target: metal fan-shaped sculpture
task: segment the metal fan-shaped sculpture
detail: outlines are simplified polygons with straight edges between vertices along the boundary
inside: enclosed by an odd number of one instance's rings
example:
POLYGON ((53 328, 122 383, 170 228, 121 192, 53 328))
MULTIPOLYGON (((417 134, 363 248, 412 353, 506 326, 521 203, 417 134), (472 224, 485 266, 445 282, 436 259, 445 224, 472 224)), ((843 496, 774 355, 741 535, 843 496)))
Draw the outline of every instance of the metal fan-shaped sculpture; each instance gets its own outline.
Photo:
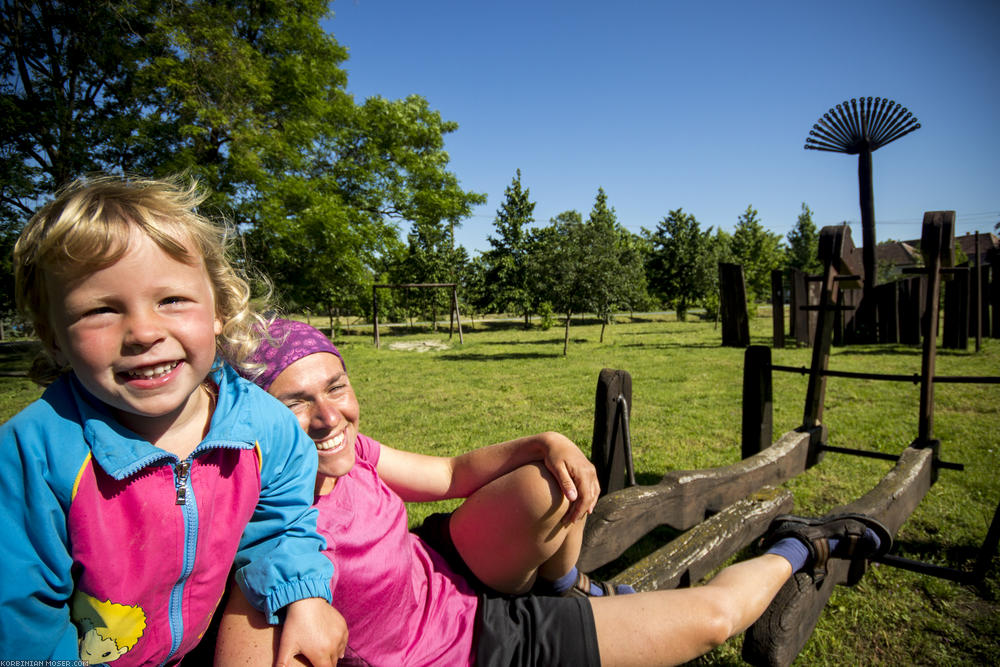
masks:
MULTIPOLYGON (((863 296, 870 304, 874 301, 872 294, 876 282, 875 227, 871 156, 873 151, 920 128, 916 118, 904 107, 889 99, 867 97, 846 101, 833 107, 815 123, 806 140, 805 149, 858 155, 859 200, 861 212, 864 269, 863 296)), ((862 314, 863 326, 870 337, 874 335, 874 313, 869 309, 866 315, 862 314)))

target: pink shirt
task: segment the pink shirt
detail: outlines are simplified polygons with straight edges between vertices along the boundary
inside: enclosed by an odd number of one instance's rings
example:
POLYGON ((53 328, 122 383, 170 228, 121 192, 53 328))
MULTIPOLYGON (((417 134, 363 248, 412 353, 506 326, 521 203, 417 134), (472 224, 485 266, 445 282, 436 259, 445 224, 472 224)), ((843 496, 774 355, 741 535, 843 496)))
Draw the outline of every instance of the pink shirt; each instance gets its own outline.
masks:
POLYGON ((338 480, 332 492, 316 499, 314 506, 319 510, 318 529, 327 541, 326 555, 334 564, 335 572, 331 580, 334 607, 345 617, 349 631, 348 649, 344 665, 360 659, 371 665, 404 666, 431 665, 470 665, 477 598, 469 583, 450 569, 443 558, 409 531, 405 506, 401 498, 380 479, 376 471, 381 444, 359 433, 356 443, 356 463, 350 472, 338 480))

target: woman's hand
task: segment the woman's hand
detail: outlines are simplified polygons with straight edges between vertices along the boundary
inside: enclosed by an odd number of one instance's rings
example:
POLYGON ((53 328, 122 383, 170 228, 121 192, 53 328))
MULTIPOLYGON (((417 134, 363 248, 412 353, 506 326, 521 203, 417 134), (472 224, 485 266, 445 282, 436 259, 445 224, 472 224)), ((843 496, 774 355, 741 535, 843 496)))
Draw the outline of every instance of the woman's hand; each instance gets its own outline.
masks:
POLYGON ((284 624, 282 628, 275 664, 279 667, 297 664, 294 659, 296 655, 302 655, 315 667, 333 667, 346 651, 348 633, 346 622, 341 614, 325 600, 321 598, 307 598, 292 603, 287 607, 284 624))
POLYGON ((541 435, 545 443, 544 464, 556 480, 571 505, 563 521, 568 525, 593 512, 600 493, 600 488, 595 468, 591 462, 573 442, 561 434, 554 432, 548 432, 541 435))

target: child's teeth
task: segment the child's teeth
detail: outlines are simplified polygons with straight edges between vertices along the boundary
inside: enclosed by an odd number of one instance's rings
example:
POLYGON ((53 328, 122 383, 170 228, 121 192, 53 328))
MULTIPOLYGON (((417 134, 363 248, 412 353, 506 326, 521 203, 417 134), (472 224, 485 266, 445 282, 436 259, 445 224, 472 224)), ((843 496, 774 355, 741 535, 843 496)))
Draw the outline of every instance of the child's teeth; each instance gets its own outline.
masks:
POLYGON ((137 377, 152 378, 152 377, 164 374, 176 367, 177 362, 170 362, 172 363, 161 364, 156 366, 139 369, 131 370, 128 374, 133 377, 137 377))

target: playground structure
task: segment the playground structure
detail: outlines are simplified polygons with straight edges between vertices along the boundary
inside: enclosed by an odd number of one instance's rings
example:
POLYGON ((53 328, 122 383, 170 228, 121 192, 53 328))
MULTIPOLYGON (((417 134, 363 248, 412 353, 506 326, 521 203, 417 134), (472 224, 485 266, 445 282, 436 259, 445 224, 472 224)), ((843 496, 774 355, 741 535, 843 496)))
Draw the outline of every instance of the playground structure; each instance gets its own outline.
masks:
POLYGON ((380 337, 378 319, 378 304, 377 289, 434 289, 441 288, 450 289, 451 293, 450 308, 449 338, 452 337, 456 322, 461 345, 465 343, 462 330, 457 293, 457 283, 406 283, 404 284, 374 284, 372 288, 373 339, 376 348, 380 348, 380 337))
MULTIPOLYGON (((587 524, 578 567, 588 571, 611 562, 652 529, 663 524, 685 533, 613 576, 613 583, 628 583, 641 590, 691 585, 760 537, 776 515, 791 511, 793 495, 777 486, 820 463, 826 452, 895 459, 895 467, 864 496, 829 513, 858 512, 878 518, 895 535, 937 479, 938 469, 963 469, 940 458, 941 443, 934 438, 934 385, 941 382, 1000 383, 998 377, 943 377, 935 373, 941 281, 954 273, 954 211, 926 212, 922 232, 924 316, 921 321, 922 347, 920 374, 901 376, 840 372, 828 368, 836 317, 844 306, 838 304, 839 288, 862 283, 857 251, 846 226, 822 228, 818 253, 823 266, 817 305, 805 306, 816 318, 810 368, 772 366, 769 347, 746 348, 743 393, 742 461, 726 467, 669 472, 655 485, 636 486, 631 465, 629 426, 632 382, 626 371, 605 369, 598 380, 592 457, 604 492, 587 524), (898 456, 829 446, 822 420, 827 378, 831 376, 872 380, 916 382, 920 385, 918 435, 898 456), (774 440, 771 431, 771 373, 777 371, 809 374, 802 425, 774 440)), ((790 579, 761 618, 744 635, 743 656, 749 663, 761 665, 790 665, 810 636, 835 586, 857 578, 847 561, 834 560, 819 587, 803 572, 790 579)), ((879 559, 884 564, 967 583, 981 581, 1000 540, 1000 510, 998 506, 971 573, 887 555, 879 559)))

